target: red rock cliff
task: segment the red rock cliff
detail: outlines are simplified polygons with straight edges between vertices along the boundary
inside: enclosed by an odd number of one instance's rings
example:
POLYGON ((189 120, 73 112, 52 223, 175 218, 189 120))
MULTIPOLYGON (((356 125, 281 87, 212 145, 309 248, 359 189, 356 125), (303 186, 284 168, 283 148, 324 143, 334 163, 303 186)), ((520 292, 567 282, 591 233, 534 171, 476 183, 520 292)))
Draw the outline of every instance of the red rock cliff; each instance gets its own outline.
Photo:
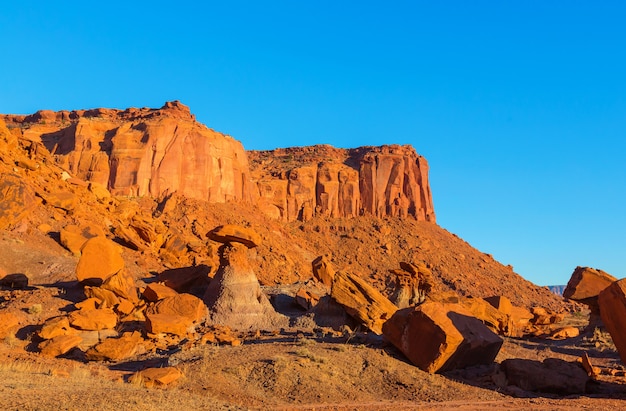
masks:
POLYGON ((149 195, 157 197, 175 191, 187 197, 217 202, 233 200, 255 201, 257 190, 250 183, 247 156, 240 142, 232 138, 212 130, 197 122, 186 106, 176 101, 167 103, 160 109, 138 109, 132 108, 125 110, 101 109, 57 112, 41 111, 29 116, 4 116, 6 123, 22 130, 23 137, 35 141, 41 141, 54 156, 57 162, 75 176, 107 186, 113 194, 138 196, 149 195))
POLYGON ((352 217, 364 214, 380 216, 413 216, 419 220, 436 222, 428 176, 428 165, 425 159, 417 154, 411 146, 390 145, 378 147, 363 147, 355 149, 338 149, 328 146, 318 146, 247 152, 251 162, 253 178, 257 181, 260 197, 259 204, 263 211, 272 216, 289 221, 298 219, 307 220, 314 215, 326 215, 330 217, 352 217))
POLYGON ((238 201, 257 203, 262 211, 283 221, 306 220, 317 214, 332 217, 354 217, 364 214, 379 216, 413 216, 419 220, 436 222, 428 178, 428 163, 410 146, 393 145, 350 149, 337 149, 330 146, 313 146, 246 153, 239 141, 210 129, 197 122, 186 106, 176 101, 167 103, 161 109, 131 108, 125 110, 101 109, 56 112, 43 110, 29 116, 7 115, 1 117, 18 137, 43 144, 52 154, 56 162, 76 177, 105 185, 114 195, 149 196, 157 197, 174 192, 187 197, 215 202, 238 201))

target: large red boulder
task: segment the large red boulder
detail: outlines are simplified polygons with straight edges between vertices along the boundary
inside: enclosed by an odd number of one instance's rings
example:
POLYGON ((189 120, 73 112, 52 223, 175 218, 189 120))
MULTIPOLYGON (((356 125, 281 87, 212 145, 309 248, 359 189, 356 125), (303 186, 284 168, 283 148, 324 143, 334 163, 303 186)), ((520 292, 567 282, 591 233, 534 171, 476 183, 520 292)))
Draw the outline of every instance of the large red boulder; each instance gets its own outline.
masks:
POLYGON ((472 315, 466 308, 458 304, 433 302, 427 302, 419 306, 407 308, 397 311, 383 326, 383 333, 390 342, 406 355, 410 361, 424 371, 432 373, 479 364, 487 364, 493 362, 504 341, 472 315))

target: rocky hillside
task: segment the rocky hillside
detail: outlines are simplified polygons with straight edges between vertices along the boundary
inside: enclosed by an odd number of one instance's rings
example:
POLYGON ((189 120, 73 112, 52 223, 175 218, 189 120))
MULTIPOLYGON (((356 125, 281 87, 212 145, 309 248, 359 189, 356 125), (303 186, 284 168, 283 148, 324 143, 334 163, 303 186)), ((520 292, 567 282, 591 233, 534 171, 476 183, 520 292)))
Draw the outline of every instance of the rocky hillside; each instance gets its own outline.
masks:
MULTIPOLYGON (((246 153, 239 142, 197 123, 186 107, 175 101, 160 109, 94 110, 63 112, 41 111, 29 116, 5 115, 0 123, 0 189, 4 198, 0 207, 0 228, 12 238, 53 249, 47 242, 55 240, 71 251, 71 233, 87 237, 101 233, 125 246, 123 255, 136 279, 169 268, 203 266, 213 273, 218 265, 217 244, 207 237, 207 232, 221 224, 236 224, 254 228, 264 240, 256 252, 256 273, 263 285, 289 284, 312 279, 311 261, 324 254, 337 269, 356 273, 387 294, 394 288, 394 274, 401 262, 420 264, 431 270, 437 287, 442 291, 451 290, 465 296, 489 297, 504 294, 516 305, 563 309, 563 300, 543 287, 536 287, 503 265, 436 225, 425 160, 408 146, 367 147, 347 150, 321 146, 246 153)), ((41 284, 50 282, 38 272, 30 273, 41 284)), ((7 273, 13 269, 10 255, 4 263, 7 273)))

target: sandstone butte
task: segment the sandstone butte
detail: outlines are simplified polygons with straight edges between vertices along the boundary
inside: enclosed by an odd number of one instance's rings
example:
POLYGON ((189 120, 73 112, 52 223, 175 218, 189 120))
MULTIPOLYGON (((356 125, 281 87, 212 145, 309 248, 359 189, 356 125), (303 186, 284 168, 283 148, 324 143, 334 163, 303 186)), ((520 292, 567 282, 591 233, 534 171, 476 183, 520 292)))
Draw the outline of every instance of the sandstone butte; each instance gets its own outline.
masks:
POLYGON ((411 216, 423 221, 436 221, 428 178, 428 162, 410 146, 393 145, 352 149, 338 149, 326 145, 258 152, 246 152, 239 141, 210 129, 198 122, 185 105, 175 100, 158 109, 143 108, 78 110, 57 112, 42 110, 30 115, 5 115, 0 117, 18 138, 32 141, 31 151, 37 152, 42 144, 51 153, 55 161, 75 178, 106 187, 114 195, 162 197, 175 192, 188 198, 206 200, 210 202, 244 201, 258 205, 266 214, 285 221, 306 220, 316 215, 335 217, 353 217, 365 214, 379 216, 411 216))

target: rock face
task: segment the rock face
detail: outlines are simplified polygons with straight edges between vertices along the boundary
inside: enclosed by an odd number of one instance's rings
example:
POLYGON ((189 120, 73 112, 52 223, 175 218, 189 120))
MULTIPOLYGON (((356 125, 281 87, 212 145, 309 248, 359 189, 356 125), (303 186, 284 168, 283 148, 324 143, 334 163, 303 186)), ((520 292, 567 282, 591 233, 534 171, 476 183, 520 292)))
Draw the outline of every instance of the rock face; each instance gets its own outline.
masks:
POLYGON ((424 371, 432 373, 479 364, 487 364, 493 362, 502 345, 503 340, 491 331, 462 306, 458 304, 427 302, 419 306, 407 308, 397 311, 383 326, 384 335, 390 342, 406 355, 410 361, 424 371))
POLYGON ((263 293, 250 261, 250 253, 254 252, 241 243, 224 244, 220 249, 220 266, 206 291, 204 299, 209 309, 211 320, 214 324, 225 325, 238 330, 261 329, 271 330, 285 326, 288 322, 287 318, 277 313, 263 293))
POLYGON ((610 334, 619 353, 622 363, 626 364, 626 278, 613 283, 599 294, 598 301, 602 320, 610 334))
MULTIPOLYGON (((70 180, 87 185, 101 199, 110 195, 166 197, 173 194, 213 202, 241 201, 256 204, 266 214, 284 221, 307 220, 316 215, 332 217, 354 217, 367 214, 379 217, 394 216, 401 217, 412 216, 422 221, 436 221, 428 178, 428 163, 410 146, 390 145, 339 150, 329 146, 316 146, 247 153, 239 141, 210 129, 197 122, 186 106, 175 100, 158 109, 141 108, 62 111, 40 111, 32 115, 7 115, 0 117, 16 134, 6 131, 4 141, 19 139, 32 141, 34 153, 48 151, 44 153, 73 176, 70 180)), ((54 193, 47 193, 42 199, 63 209, 73 209, 76 205, 76 198, 57 198, 54 193)), ((38 164, 24 158, 21 165, 28 169, 35 169, 38 164)))
POLYGON ((209 129, 196 121, 186 106, 176 101, 167 103, 160 109, 138 109, 130 108, 125 110, 103 109, 51 112, 38 112, 29 116, 4 116, 10 125, 23 127, 23 137, 33 141, 41 141, 53 155, 58 163, 76 177, 107 187, 112 195, 126 195, 159 197, 166 193, 176 192, 189 198, 202 199, 212 202, 224 202, 230 200, 251 201, 256 193, 250 184, 247 158, 241 143, 227 136, 209 129))
POLYGON ((394 269, 389 271, 395 275, 395 288, 390 299, 398 308, 404 308, 422 303, 433 288, 432 273, 425 265, 417 265, 404 262, 400 262, 401 270, 394 269))
POLYGON ((378 147, 363 147, 355 149, 338 149, 328 146, 318 146, 282 149, 258 152, 249 152, 253 176, 258 185, 260 198, 259 205, 268 215, 287 221, 300 220, 305 221, 316 215, 332 217, 353 217, 365 214, 379 216, 413 216, 419 220, 435 222, 435 217, 428 177, 428 165, 425 159, 417 154, 411 146, 390 145, 378 147))
POLYGON ((38 203, 34 194, 31 190, 21 179, 18 175, 6 174, 0 175, 0 197, 2 200, 0 203, 0 229, 4 229, 13 224, 18 223, 21 219, 27 215, 36 207, 38 203))

